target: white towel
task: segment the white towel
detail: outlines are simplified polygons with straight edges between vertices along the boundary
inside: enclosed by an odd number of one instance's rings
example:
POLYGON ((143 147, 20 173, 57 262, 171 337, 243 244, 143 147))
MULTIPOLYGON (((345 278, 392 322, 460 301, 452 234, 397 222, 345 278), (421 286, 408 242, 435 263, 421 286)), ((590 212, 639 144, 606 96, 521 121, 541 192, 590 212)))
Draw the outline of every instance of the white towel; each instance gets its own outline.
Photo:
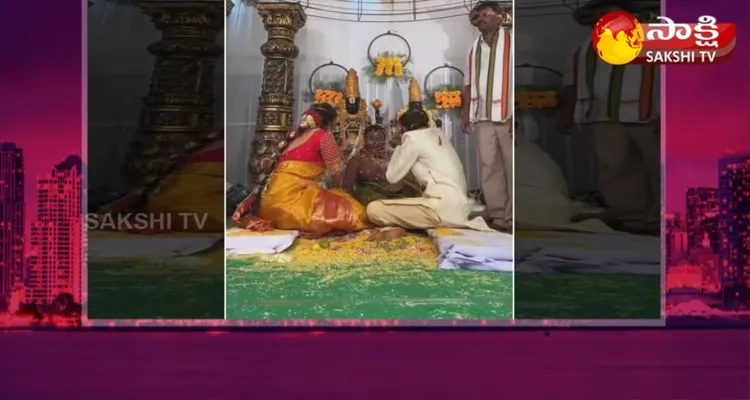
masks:
POLYGON ((237 228, 234 228, 227 231, 225 241, 227 255, 275 254, 283 252, 292 246, 299 235, 299 231, 290 231, 274 230, 266 232, 254 232, 237 228))
POLYGON ((513 239, 512 235, 495 232, 483 232, 465 229, 433 229, 428 232, 436 241, 439 251, 438 263, 440 268, 449 270, 462 269, 485 271, 513 271, 513 239))
MULTIPOLYGON (((661 273, 661 265, 660 238, 631 235, 586 234, 566 232, 532 233, 538 237, 522 237, 517 243, 516 250, 517 272, 552 272, 657 275, 661 273)), ((526 235, 522 232, 519 236, 526 235)))
POLYGON ((512 116, 514 104, 513 100, 513 77, 512 34, 509 30, 501 28, 496 38, 494 57, 491 57, 493 44, 489 44, 490 51, 482 51, 482 37, 478 38, 474 43, 468 55, 468 72, 465 76, 465 85, 469 85, 471 89, 470 114, 473 120, 478 117, 483 115, 491 121, 506 121, 512 116), (485 112, 479 113, 477 107, 487 107, 488 93, 478 93, 479 89, 488 91, 492 89, 491 100, 491 116, 485 112), (481 97, 483 104, 478 104, 481 97), (493 77, 489 77, 491 71, 493 77), (487 71, 482 70, 487 67, 487 71))
POLYGON ((130 258, 159 258, 185 256, 201 252, 209 249, 224 239, 222 234, 214 235, 181 233, 152 235, 119 233, 121 232, 90 232, 88 240, 88 256, 90 260, 130 258))

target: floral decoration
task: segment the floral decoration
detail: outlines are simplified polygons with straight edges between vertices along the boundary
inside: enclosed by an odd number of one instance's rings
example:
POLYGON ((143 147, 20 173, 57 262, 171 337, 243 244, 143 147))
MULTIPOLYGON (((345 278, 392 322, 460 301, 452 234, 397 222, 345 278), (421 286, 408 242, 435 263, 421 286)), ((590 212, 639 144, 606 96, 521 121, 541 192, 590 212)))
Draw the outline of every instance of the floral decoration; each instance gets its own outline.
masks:
POLYGON ((364 74, 369 77, 371 81, 378 83, 383 83, 394 79, 400 82, 408 82, 411 77, 411 73, 408 68, 404 63, 406 56, 403 54, 388 52, 383 52, 374 57, 374 65, 369 63, 363 70, 364 74))

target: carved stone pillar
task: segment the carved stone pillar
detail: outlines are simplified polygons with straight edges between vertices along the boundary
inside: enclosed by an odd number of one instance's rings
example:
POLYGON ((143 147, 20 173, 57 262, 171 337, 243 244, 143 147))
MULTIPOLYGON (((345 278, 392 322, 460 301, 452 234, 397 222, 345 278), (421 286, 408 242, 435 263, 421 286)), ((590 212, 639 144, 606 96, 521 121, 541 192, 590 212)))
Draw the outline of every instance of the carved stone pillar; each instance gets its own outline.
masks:
POLYGON ((131 146, 125 171, 132 184, 138 186, 146 185, 156 179, 171 166, 170 160, 180 157, 195 149, 207 133, 215 128, 215 74, 216 64, 223 51, 222 47, 216 43, 218 35, 225 25, 225 0, 145 0, 137 2, 141 9, 152 18, 155 25, 162 33, 162 40, 149 46, 148 51, 156 57, 149 93, 144 99, 144 107, 136 140, 131 146))
POLYGON ((306 16, 303 9, 299 3, 281 2, 259 2, 256 7, 268 34, 267 40, 261 47, 261 51, 265 58, 255 137, 253 143, 249 169, 254 183, 257 183, 262 175, 270 173, 271 159, 281 138, 291 129, 293 121, 293 112, 292 107, 294 99, 293 88, 294 60, 300 52, 294 42, 295 34, 306 23, 306 16))

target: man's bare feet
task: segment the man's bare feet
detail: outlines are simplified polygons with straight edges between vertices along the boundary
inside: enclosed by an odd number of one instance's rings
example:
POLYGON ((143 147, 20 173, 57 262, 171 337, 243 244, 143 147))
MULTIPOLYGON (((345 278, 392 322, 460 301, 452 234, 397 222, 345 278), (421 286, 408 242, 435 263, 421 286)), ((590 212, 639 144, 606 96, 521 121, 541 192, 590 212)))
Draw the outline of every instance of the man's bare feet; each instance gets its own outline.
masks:
POLYGON ((370 241, 388 241, 403 237, 407 235, 407 233, 404 229, 397 227, 391 227, 387 228, 382 228, 367 239, 370 241))

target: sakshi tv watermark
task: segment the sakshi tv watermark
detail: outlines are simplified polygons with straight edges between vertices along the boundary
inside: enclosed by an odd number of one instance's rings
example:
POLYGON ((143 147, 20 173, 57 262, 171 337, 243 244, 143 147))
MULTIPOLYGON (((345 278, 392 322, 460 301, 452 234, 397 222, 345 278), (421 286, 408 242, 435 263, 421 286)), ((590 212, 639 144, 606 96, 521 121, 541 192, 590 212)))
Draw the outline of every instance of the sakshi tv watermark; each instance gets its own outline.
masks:
POLYGON ((729 59, 736 47, 736 24, 719 22, 715 17, 708 15, 699 16, 697 23, 679 23, 665 16, 657 16, 654 23, 642 23, 631 14, 621 11, 606 13, 595 25, 592 35, 592 44, 602 60, 611 65, 641 64, 652 65, 687 64, 716 64, 724 62, 729 59))
POLYGON ((183 213, 148 213, 86 214, 86 226, 88 230, 96 230, 130 232, 136 231, 149 232, 192 231, 201 231, 205 227, 209 217, 207 213, 193 213, 185 212, 183 213))

